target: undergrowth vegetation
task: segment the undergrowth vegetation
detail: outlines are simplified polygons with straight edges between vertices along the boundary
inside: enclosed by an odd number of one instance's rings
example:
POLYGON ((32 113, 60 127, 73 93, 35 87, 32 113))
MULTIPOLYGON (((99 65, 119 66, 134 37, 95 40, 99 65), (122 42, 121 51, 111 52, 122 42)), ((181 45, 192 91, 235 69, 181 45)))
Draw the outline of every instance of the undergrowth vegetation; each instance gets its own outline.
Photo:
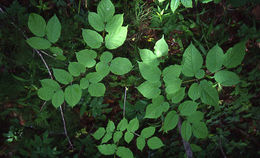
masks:
POLYGON ((7 1, 0 2, 0 39, 0 74, 0 110, 1 131, 0 157, 120 157, 124 158, 161 157, 260 157, 260 109, 259 105, 260 83, 259 59, 260 41, 260 3, 256 0, 149 0, 145 1, 109 0, 82 1, 62 0, 43 0, 7 1))

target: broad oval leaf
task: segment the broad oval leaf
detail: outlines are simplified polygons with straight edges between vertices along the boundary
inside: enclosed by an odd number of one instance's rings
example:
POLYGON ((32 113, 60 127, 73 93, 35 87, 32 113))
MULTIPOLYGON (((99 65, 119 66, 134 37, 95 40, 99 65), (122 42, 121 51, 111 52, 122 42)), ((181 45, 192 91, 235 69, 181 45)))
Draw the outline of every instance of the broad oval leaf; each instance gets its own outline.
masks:
POLYGON ((73 81, 73 78, 71 74, 66 71, 62 69, 53 69, 53 73, 56 80, 61 83, 64 84, 68 84, 73 81))
POLYGON ((114 154, 116 151, 116 145, 114 144, 101 144, 103 145, 98 145, 97 147, 101 154, 102 153, 104 155, 114 155, 114 154))
POLYGON ((239 84, 239 76, 233 72, 224 70, 220 71, 216 73, 215 73, 214 77, 217 82, 224 86, 232 86, 237 84, 238 82, 239 84))
POLYGON ((106 143, 112 139, 113 132, 112 134, 112 132, 106 132, 105 136, 102 138, 101 143, 101 144, 106 143))
POLYGON ((161 71, 156 65, 147 64, 142 62, 138 62, 140 72, 143 78, 151 82, 156 82, 160 81, 161 71))
POLYGON ((165 90, 167 94, 171 94, 175 93, 179 90, 181 86, 182 80, 178 78, 168 78, 168 80, 165 80, 165 77, 164 80, 166 84, 166 88, 165 90))
POLYGON ((105 40, 105 44, 106 48, 111 49, 109 50, 115 49, 121 46, 122 44, 123 46, 124 40, 125 42, 127 36, 127 32, 128 26, 124 26, 126 27, 120 27, 116 30, 114 32, 110 32, 106 35, 105 40))
POLYGON ((204 113, 200 112, 201 111, 197 111, 191 114, 191 115, 187 117, 187 120, 192 123, 196 123, 201 121, 204 117, 204 113))
POLYGON ((147 49, 139 49, 140 56, 143 62, 149 64, 153 65, 157 65, 159 64, 159 60, 158 62, 157 57, 151 50, 147 49))
POLYGON ((114 122, 110 120, 109 119, 106 129, 107 132, 114 132, 115 128, 114 122))
POLYGON ((217 43, 213 48, 210 49, 206 57, 206 66, 209 71, 213 73, 221 69, 224 59, 224 55, 223 51, 218 45, 217 43))
POLYGON ((95 31, 88 29, 82 29, 82 35, 84 40, 87 44, 90 47, 94 49, 100 48, 103 41, 103 37, 98 33, 95 31))
POLYGON ((92 135, 96 140, 100 140, 104 135, 106 131, 105 131, 104 127, 99 127, 97 131, 93 134, 92 135))
POLYGON ((99 72, 91 72, 87 74, 85 78, 90 82, 93 83, 97 83, 101 81, 104 77, 103 75, 98 73, 99 72))
POLYGON ((167 132, 175 128, 176 127, 179 120, 179 117, 177 113, 175 113, 177 112, 173 110, 169 112, 166 116, 164 120, 163 125, 162 127, 163 131, 167 132))
POLYGON ((117 126, 117 130, 123 131, 127 128, 128 124, 128 122, 124 117, 119 123, 117 126))
POLYGON ((129 144, 133 138, 134 136, 134 134, 129 131, 126 131, 125 135, 124 136, 125 141, 129 144))
POLYGON ((97 13, 99 14, 103 21, 104 22, 108 22, 113 16, 115 12, 115 8, 113 4, 110 0, 101 0, 101 1, 98 5, 97 9, 97 13))
POLYGON ((180 4, 180 0, 171 0, 170 7, 172 12, 174 13, 177 8, 178 8, 180 4))
POLYGON ((45 87, 46 87, 52 90, 53 91, 59 90, 60 88, 60 86, 55 80, 51 79, 44 79, 40 81, 42 86, 45 87))
POLYGON ((199 98, 200 98, 201 94, 200 95, 201 92, 199 88, 200 88, 198 84, 199 83, 193 83, 190 87, 188 92, 188 96, 193 100, 195 101, 196 100, 199 98))
POLYGON ((109 67, 108 63, 102 62, 98 62, 100 63, 97 63, 95 68, 97 72, 98 73, 102 76, 104 77, 108 75, 110 71, 110 67, 109 67))
POLYGON ((33 34, 37 36, 42 37, 45 35, 46 23, 43 17, 37 14, 33 13, 32 12, 29 16, 28 22, 28 26, 30 30, 33 34))
POLYGON ((195 74, 195 77, 198 79, 202 79, 205 75, 205 73, 203 69, 199 69, 195 74))
POLYGON ((56 15, 52 16, 51 20, 50 18, 47 24, 46 29, 47 38, 50 42, 55 43, 57 42, 60 37, 61 31, 61 24, 59 20, 56 15))
POLYGON ((116 58, 111 61, 110 68, 111 72, 117 75, 123 75, 129 72, 132 68, 133 67, 130 61, 128 60, 130 59, 119 57, 116 58))
POLYGON ((149 99, 155 98, 156 97, 160 95, 161 91, 159 88, 158 84, 157 83, 153 83, 149 81, 147 81, 143 82, 141 85, 140 84, 137 88, 140 93, 145 97, 149 99))
POLYGON ((85 66, 77 62, 70 62, 68 68, 69 73, 73 76, 77 77, 78 76, 82 73, 84 73, 86 70, 85 66))
POLYGON ((64 101, 64 92, 61 90, 60 90, 55 93, 54 94, 52 98, 52 103, 55 108, 57 108, 62 105, 62 104, 64 101))
POLYGON ((184 6, 187 8, 192 8, 192 0, 181 0, 181 2, 183 5, 184 6))
POLYGON ((117 14, 113 16, 111 20, 109 20, 105 27, 105 30, 110 33, 111 31, 111 33, 117 31, 117 29, 121 27, 123 23, 123 14, 117 14))
POLYGON ((171 98, 172 103, 178 103, 182 101, 184 99, 185 95, 185 88, 183 87, 181 88, 176 92, 172 94, 169 94, 167 97, 171 98))
POLYGON ((201 98, 200 96, 202 103, 215 106, 218 106, 219 102, 219 98, 218 93, 216 89, 217 88, 211 87, 213 86, 209 84, 208 81, 204 80, 200 82, 201 98))
POLYGON ((38 95, 40 99, 47 101, 51 100, 53 96, 54 92, 53 90, 47 87, 43 87, 39 89, 38 88, 37 95, 38 95))
POLYGON ((145 138, 148 138, 152 136, 155 132, 155 127, 151 127, 153 126, 145 128, 141 131, 141 136, 145 138))
POLYGON ((113 142, 116 143, 122 138, 123 134, 123 132, 121 131, 116 131, 113 135, 113 142))
POLYGON ((111 54, 109 51, 106 51, 102 53, 100 57, 100 61, 102 62, 109 63, 113 58, 112 52, 111 54))
POLYGON ((145 146, 145 139, 141 136, 139 136, 136 140, 136 145, 139 150, 142 151, 145 146))
POLYGON ((134 158, 132 151, 128 148, 120 146, 117 148, 116 155, 122 158, 134 158))
POLYGON ((68 85, 70 86, 66 87, 64 94, 65 100, 71 107, 74 107, 80 100, 82 95, 82 91, 79 85, 78 84, 74 84, 72 85, 68 85))
POLYGON ((80 63, 85 66, 85 67, 90 68, 94 66, 95 66, 96 62, 94 59, 97 57, 97 53, 93 50, 86 49, 82 50, 76 53, 76 57, 79 63, 80 63))
POLYGON ((139 120, 137 118, 133 118, 135 119, 130 120, 128 126, 127 125, 127 130, 131 132, 136 132, 134 131, 138 130, 139 126, 139 120))
POLYGON ((192 127, 193 135, 198 138, 206 138, 208 135, 208 130, 205 123, 203 122, 197 122, 193 124, 192 127))
POLYGON ((180 76, 182 68, 180 65, 178 65, 174 64, 176 65, 171 65, 165 68, 164 69, 162 73, 164 78, 165 78, 166 81, 167 79, 168 78, 178 78, 180 76))
POLYGON ((246 45, 245 46, 246 42, 245 41, 241 41, 243 42, 238 43, 228 50, 226 54, 224 56, 224 60, 223 65, 227 68, 234 68, 242 63, 243 58, 244 60, 246 45))
POLYGON ((89 12, 88 17, 89 24, 96 30, 100 32, 104 30, 105 26, 104 22, 103 21, 103 20, 100 15, 94 12, 89 12))
POLYGON ((180 114, 184 116, 188 116, 195 112, 198 106, 198 103, 191 101, 187 100, 189 101, 186 101, 179 105, 178 109, 180 112, 180 114))
POLYGON ((164 147, 164 145, 160 139, 160 138, 153 136, 155 137, 153 137, 149 139, 148 139, 147 143, 149 148, 153 150, 161 148, 163 145, 164 147))
POLYGON ((91 96, 95 97, 99 97, 104 96, 104 95, 106 88, 104 84, 102 83, 91 83, 88 88, 88 92, 89 92, 91 96))
POLYGON ((182 68, 182 72, 185 76, 189 77, 193 77, 202 66, 203 62, 203 59, 200 53, 195 46, 191 43, 185 51, 183 55, 182 68))
POLYGON ((162 36, 162 38, 156 42, 154 48, 154 52, 158 59, 159 58, 163 56, 166 56, 168 53, 168 46, 164 38, 164 36, 162 36))
POLYGON ((192 129, 191 124, 187 121, 183 121, 181 127, 181 135, 184 140, 188 142, 190 138, 192 133, 192 129))
POLYGON ((32 38, 28 38, 26 41, 32 48, 37 49, 47 49, 51 47, 51 43, 47 40, 43 38, 37 37, 31 37, 32 38))
POLYGON ((80 88, 83 89, 87 89, 89 85, 89 83, 88 79, 84 78, 81 78, 80 83, 80 88))

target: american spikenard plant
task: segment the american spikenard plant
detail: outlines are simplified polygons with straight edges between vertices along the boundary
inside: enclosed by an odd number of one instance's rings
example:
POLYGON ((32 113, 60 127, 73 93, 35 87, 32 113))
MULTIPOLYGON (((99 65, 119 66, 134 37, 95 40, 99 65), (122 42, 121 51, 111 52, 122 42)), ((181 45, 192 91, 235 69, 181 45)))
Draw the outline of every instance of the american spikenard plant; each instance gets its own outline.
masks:
MULTIPOLYGON (((168 45, 163 37, 155 43, 154 51, 147 49, 139 49, 141 61, 138 62, 139 71, 144 80, 144 82, 136 88, 146 99, 151 99, 151 103, 147 105, 144 119, 161 119, 162 124, 158 132, 162 132, 166 133, 174 129, 178 124, 181 137, 188 142, 192 136, 199 139, 207 138, 208 134, 208 130, 204 118, 203 107, 208 106, 213 106, 217 110, 220 103, 217 87, 236 85, 239 81, 238 75, 231 70, 241 64, 245 54, 245 41, 241 42, 235 45, 224 54, 223 50, 217 44, 207 52, 204 63, 203 57, 196 47, 191 43, 184 52, 181 63, 175 63, 160 70, 159 65, 165 61, 168 54, 168 45)), ((44 79, 40 81, 42 86, 38 91, 38 95, 42 100, 51 101, 54 107, 58 107, 65 102, 71 107, 77 105, 81 98, 83 90, 88 90, 90 96, 95 97, 105 96, 106 86, 100 81, 110 73, 117 75, 124 75, 131 71, 133 67, 129 59, 121 57, 113 58, 113 54, 109 50, 115 49, 121 46, 126 39, 128 26, 123 26, 123 14, 115 14, 115 8, 110 0, 101 0, 97 8, 97 12, 89 12, 88 18, 89 24, 95 29, 82 29, 82 35, 84 40, 89 48, 79 51, 75 53, 77 61, 71 61, 68 66, 68 70, 52 68, 55 79, 44 79), (99 59, 96 59, 98 55, 96 50, 100 50, 103 45, 108 49, 101 53, 99 59)), ((116 155, 120 157, 134 157, 132 151, 127 147, 120 145, 123 139, 129 144, 136 135, 136 146, 141 152, 146 145, 152 150, 158 149, 164 146, 162 140, 158 137, 154 135, 157 127, 151 126, 139 130, 139 120, 135 118, 129 121, 124 117, 116 127, 113 121, 109 120, 106 128, 100 126, 92 136, 97 140, 101 140, 101 144, 96 147, 104 155, 116 155)), ((38 14, 32 13, 29 17, 28 27, 35 36, 27 39, 27 43, 34 49, 41 49, 48 50, 58 56, 63 56, 61 49, 52 45, 57 42, 60 36, 61 29, 61 25, 58 19, 55 15, 48 21, 47 26, 44 19, 38 14)))

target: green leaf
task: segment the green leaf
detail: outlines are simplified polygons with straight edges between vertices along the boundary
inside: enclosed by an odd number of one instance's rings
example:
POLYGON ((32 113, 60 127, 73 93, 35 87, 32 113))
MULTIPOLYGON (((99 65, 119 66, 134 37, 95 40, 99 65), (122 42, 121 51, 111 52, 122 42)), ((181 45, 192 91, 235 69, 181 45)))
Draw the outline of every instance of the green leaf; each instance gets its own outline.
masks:
POLYGON ((101 144, 106 143, 110 140, 112 139, 112 137, 113 133, 111 132, 107 132, 103 138, 102 137, 101 144))
POLYGON ((123 131, 127 128, 128 124, 128 122, 124 117, 119 123, 117 127, 117 130, 123 131))
POLYGON ((196 123, 199 122, 204 118, 204 114, 202 112, 198 111, 197 111, 193 113, 187 117, 187 120, 192 123, 196 123))
POLYGON ((106 131, 105 132, 105 128, 101 127, 99 127, 97 131, 92 135, 96 140, 100 140, 104 135, 106 131))
POLYGON ((74 84, 72 85, 68 85, 70 86, 66 87, 64 95, 66 102, 72 107, 74 107, 80 100, 82 95, 82 91, 79 85, 78 84, 74 84))
POLYGON ((181 2, 183 5, 184 6, 187 8, 192 8, 192 0, 181 0, 181 2))
POLYGON ((170 7, 173 13, 174 13, 177 8, 178 8, 180 4, 180 0, 171 0, 170 7))
POLYGON ((105 144, 101 145, 98 145, 97 147, 100 152, 104 155, 114 155, 114 154, 116 151, 116 145, 114 144, 105 144))
POLYGON ((164 78, 166 78, 163 80, 168 80, 168 78, 178 78, 180 76, 182 68, 180 65, 178 65, 174 64, 176 65, 171 65, 165 68, 162 73, 164 78))
POLYGON ((60 106, 61 106, 64 101, 64 92, 61 90, 60 90, 55 93, 54 94, 52 98, 52 103, 55 108, 59 107, 60 106))
POLYGON ((241 42, 233 46, 233 48, 230 48, 224 56, 224 60, 223 65, 227 68, 234 68, 242 63, 243 58, 244 60, 246 45, 245 46, 246 42, 244 41, 242 42, 241 42))
POLYGON ((100 48, 103 41, 103 37, 98 33, 95 31, 88 29, 82 29, 82 35, 84 40, 87 44, 90 47, 94 49, 100 48))
POLYGON ((59 90, 61 88, 59 84, 54 80, 50 79, 44 79, 40 81, 42 86, 50 89, 53 91, 59 90))
POLYGON ((167 132, 175 128, 176 127, 179 120, 179 117, 177 113, 175 113, 177 112, 173 110, 169 112, 166 116, 164 120, 163 125, 162 127, 163 131, 167 132))
POLYGON ((141 136, 139 136, 136 140, 136 145, 139 150, 142 151, 145 145, 145 139, 141 136))
POLYGON ((85 78, 88 80, 89 80, 89 82, 93 83, 97 83, 103 79, 105 77, 103 75, 97 72, 90 72, 92 73, 88 73, 85 78))
POLYGON ((188 95, 191 99, 195 101, 196 100, 199 98, 200 98, 201 94, 200 95, 201 92, 199 88, 201 87, 197 84, 199 83, 193 83, 190 87, 188 93, 188 95))
POLYGON ((129 131, 126 131, 125 135, 124 136, 125 141, 129 144, 133 138, 134 136, 134 134, 129 131))
POLYGON ((97 63, 95 68, 97 72, 98 73, 102 76, 104 77, 108 75, 110 71, 110 69, 108 63, 102 62, 98 62, 100 63, 97 63))
POLYGON ((152 126, 145 128, 141 131, 141 136, 145 138, 148 138, 152 136, 155 132, 155 127, 150 127, 152 126))
POLYGON ((155 137, 153 137, 149 139, 148 139, 147 143, 149 148, 152 149, 152 150, 161 148, 163 145, 164 147, 164 145, 160 139, 160 138, 153 136, 155 137))
POLYGON ((182 80, 178 78, 166 78, 168 79, 167 81, 164 77, 164 80, 166 84, 166 88, 165 90, 167 94, 171 94, 175 93, 179 90, 181 86, 182 80))
POLYGON ((180 114, 184 116, 188 116, 195 112, 198 106, 198 103, 191 101, 187 100, 189 101, 186 101, 179 105, 178 109, 180 112, 180 114))
POLYGON ((151 50, 147 49, 139 49, 140 56, 143 62, 150 65, 157 65, 159 64, 159 60, 158 62, 157 57, 151 50))
POLYGON ((195 144, 190 144, 191 148, 193 152, 197 152, 202 151, 202 148, 199 146, 195 144))
POLYGON ((53 73, 56 80, 61 83, 64 84, 68 84, 73 81, 73 78, 71 74, 66 71, 62 69, 53 69, 53 73))
POLYGON ((193 135, 198 138, 206 138, 208 135, 208 130, 205 123, 203 122, 197 122, 193 124, 192 127, 193 135))
POLYGON ((141 85, 140 84, 137 88, 140 93, 145 97, 149 99, 155 98, 156 97, 160 95, 161 91, 159 88, 158 84, 157 83, 153 83, 148 81, 143 82, 141 85))
POLYGON ((185 94, 185 88, 181 88, 176 92, 174 93, 169 95, 172 101, 172 103, 177 103, 181 102, 184 98, 185 94))
POLYGON ((116 155, 122 158, 134 158, 132 151, 128 148, 120 146, 117 148, 116 155))
POLYGON ((128 126, 127 125, 127 130, 130 132, 136 132, 134 131, 138 130, 139 126, 139 122, 137 118, 133 118, 135 119, 130 120, 128 126))
POLYGON ((205 80, 204 80, 200 82, 201 98, 200 96, 202 103, 215 106, 218 106, 219 98, 218 93, 216 89, 217 88, 212 87, 212 85, 211 85, 205 80))
POLYGON ((164 104, 160 103, 162 104, 158 104, 152 103, 154 104, 149 104, 146 108, 145 118, 155 119, 161 116, 163 112, 162 105, 164 104))
POLYGON ((104 51, 100 57, 100 61, 102 62, 109 63, 113 58, 112 52, 111 54, 109 51, 105 51, 105 53, 104 51))
POLYGON ((28 26, 30 30, 33 34, 37 36, 42 37, 45 35, 46 23, 43 17, 37 14, 33 13, 32 12, 29 16, 28 22, 28 26))
POLYGON ((192 132, 192 128, 189 122, 187 121, 183 121, 181 127, 181 135, 184 140, 188 142, 191 136, 192 132))
POLYGON ((77 62, 70 62, 68 68, 69 73, 73 76, 77 77, 78 76, 82 73, 85 73, 86 70, 84 65, 81 64, 77 62))
POLYGON ((97 9, 97 13, 99 14, 103 21, 104 22, 108 22, 113 16, 115 12, 115 8, 113 4, 110 0, 101 0, 101 1, 98 5, 97 9))
POLYGON ((223 62, 224 58, 224 54, 222 49, 217 45, 219 44, 217 44, 212 48, 210 49, 206 57, 206 66, 209 71, 213 73, 221 69, 223 62))
POLYGON ((123 135, 122 131, 116 131, 113 135, 113 142, 116 143, 121 139, 123 135))
POLYGON ((196 74, 195 72, 195 77, 198 79, 202 79, 205 75, 205 73, 203 69, 199 69, 197 72, 196 74))
POLYGON ((200 53, 195 46, 191 43, 185 51, 183 55, 182 68, 182 72, 185 76, 189 77, 193 77, 202 66, 203 62, 203 59, 200 53))
POLYGON ((106 130, 108 132, 114 132, 115 128, 115 126, 113 122, 114 121, 109 120, 107 125, 106 130))
POLYGON ((91 96, 95 97, 99 97, 104 96, 105 91, 106 89, 104 84, 102 83, 92 83, 89 85, 88 92, 89 92, 91 96))
POLYGON ((166 56, 168 53, 168 46, 164 38, 164 36, 162 36, 162 38, 156 42, 154 48, 154 52, 158 59, 159 58, 163 56, 166 56))
POLYGON ((106 48, 111 49, 109 50, 115 49, 121 46, 122 44, 123 46, 124 40, 125 42, 127 36, 127 32, 128 26, 124 26, 126 27, 120 27, 116 30, 114 32, 110 32, 106 35, 105 40, 105 44, 106 48))
POLYGON ((59 20, 56 15, 55 15, 50 18, 48 22, 46 28, 47 39, 51 42, 54 43, 56 43, 60 37, 61 31, 61 24, 59 20))
POLYGON ((237 84, 238 82, 239 84, 239 76, 233 72, 224 70, 220 71, 216 73, 215 74, 214 76, 215 80, 223 86, 232 86, 237 84))
POLYGON ((123 75, 129 72, 132 68, 133 67, 131 63, 127 58, 118 57, 116 58, 111 61, 110 68, 111 72, 117 75, 123 75))
POLYGON ((47 40, 43 38, 37 37, 31 37, 32 38, 28 38, 26 41, 32 48, 37 49, 47 49, 51 47, 51 43, 47 40))
POLYGON ((123 14, 117 14, 113 16, 111 20, 109 20, 105 27, 105 30, 108 32, 112 32, 110 33, 115 32, 117 31, 117 29, 121 27, 123 23, 123 14))
POLYGON ((85 66, 85 67, 90 68, 94 66, 95 66, 96 62, 94 59, 97 57, 97 53, 93 50, 86 49, 82 50, 76 53, 76 57, 79 63, 80 63, 85 66))
POLYGON ((161 71, 156 65, 147 64, 142 62, 138 62, 140 72, 143 78, 151 82, 156 82, 160 81, 161 71))
POLYGON ((87 89, 89 87, 89 83, 88 79, 84 78, 81 78, 80 83, 80 88, 83 89, 87 89))
POLYGON ((63 54, 63 50, 61 48, 57 47, 50 47, 49 49, 52 53, 56 55, 56 56, 61 55, 63 54))
POLYGON ((51 100, 53 96, 54 92, 53 90, 47 87, 43 87, 39 89, 38 88, 37 95, 38 95, 40 99, 47 101, 51 100))
POLYGON ((95 29, 95 30, 100 32, 104 30, 105 26, 104 22, 103 21, 103 20, 100 15, 94 12, 89 12, 88 17, 89 24, 95 29))

